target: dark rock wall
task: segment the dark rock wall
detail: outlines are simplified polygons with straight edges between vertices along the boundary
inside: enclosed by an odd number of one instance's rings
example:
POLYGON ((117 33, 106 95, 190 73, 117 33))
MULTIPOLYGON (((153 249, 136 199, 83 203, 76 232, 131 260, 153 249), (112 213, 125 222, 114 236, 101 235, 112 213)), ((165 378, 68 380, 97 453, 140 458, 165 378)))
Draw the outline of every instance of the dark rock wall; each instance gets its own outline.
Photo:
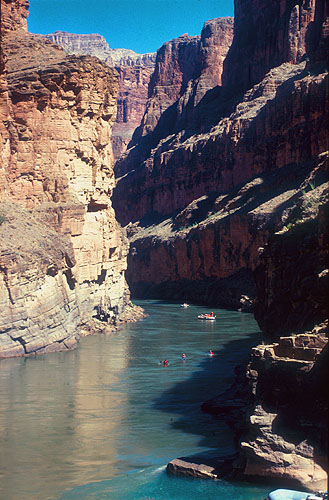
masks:
MULTIPOLYGON (((116 164, 121 172, 128 172, 141 164, 149 156, 151 149, 158 145, 168 137, 178 133, 183 130, 188 129, 190 135, 194 129, 199 131, 203 120, 208 121, 209 109, 205 109, 201 102, 207 93, 221 84, 222 64, 233 37, 233 18, 218 18, 205 23, 201 36, 189 37, 181 37, 166 43, 158 50, 155 69, 150 82, 149 91, 149 98, 144 116, 140 126, 135 132, 127 154, 116 164)), ((166 150, 169 146, 166 140, 166 150)))
MULTIPOLYGON (((234 39, 223 64, 221 59, 229 47, 232 25, 230 20, 215 19, 205 24, 200 40, 173 40, 159 50, 157 67, 153 76, 149 101, 141 126, 135 133, 130 149, 119 163, 128 174, 118 181, 112 197, 117 216, 123 225, 134 222, 139 226, 140 235, 134 233, 129 260, 128 280, 134 292, 165 293, 179 289, 179 284, 229 278, 243 269, 252 271, 258 263, 257 243, 253 233, 262 232, 264 244, 269 235, 284 226, 286 208, 291 209, 302 194, 303 182, 319 162, 318 155, 328 150, 327 118, 328 114, 328 78, 322 49, 326 31, 326 11, 321 2, 282 2, 269 3, 237 2, 234 39), (197 66, 190 65, 188 76, 197 75, 197 79, 184 84, 184 76, 177 74, 179 64, 171 59, 178 56, 180 48, 194 47, 197 66), (214 250, 205 255, 202 249, 211 247, 208 231, 224 234, 227 223, 231 234, 240 234, 232 248, 232 254, 240 256, 232 267, 227 258, 226 242, 218 238, 212 242, 214 250), (194 234, 198 235, 198 253, 180 252, 183 247, 189 248, 194 234), (173 230, 168 237, 163 237, 159 219, 167 219, 173 230), (202 213, 197 206, 204 196, 207 200, 202 213), (179 221, 184 219, 188 212, 188 218, 182 226, 189 231, 180 231, 179 221), (251 191, 249 183, 260 184, 255 192, 251 191), (317 61, 317 69, 309 67, 313 59, 317 61), (236 96, 229 101, 227 88, 236 96), (167 90, 166 83, 172 85, 177 78, 177 85, 167 90), (309 46, 315 47, 309 57, 306 51, 309 46), (201 99, 198 90, 202 87, 205 91, 201 99), (271 174, 275 180, 267 182, 271 174), (241 27, 246 24, 246 34, 241 27), (241 258, 249 253, 249 259, 241 258)), ((202 301, 212 294, 200 292, 202 301)), ((215 284, 208 282, 207 290, 215 284)), ((325 182, 324 178, 319 180, 319 185, 325 182)), ((240 294, 248 293, 240 288, 240 294)))
POLYGON ((224 64, 223 87, 229 87, 229 92, 242 93, 263 79, 266 73, 272 68, 280 65, 285 62, 289 62, 295 64, 301 61, 306 51, 306 40, 310 25, 313 20, 315 5, 315 0, 282 0, 270 3, 265 0, 235 0, 235 33, 234 40, 224 64))
POLYGON ((317 218, 303 219, 297 224, 270 237, 260 257, 260 263, 255 272, 256 294, 257 299, 254 306, 254 314, 262 330, 267 334, 276 337, 295 331, 301 331, 311 328, 328 317, 328 202, 323 202, 319 209, 319 214, 317 218))
MULTIPOLYGON (((134 132, 140 123, 145 111, 148 94, 148 86, 154 67, 146 65, 144 66, 137 65, 135 66, 122 64, 115 67, 119 75, 119 90, 117 102, 117 114, 116 119, 113 125, 112 136, 112 143, 114 158, 117 161, 125 151, 132 138, 134 132)), ((116 176, 122 175, 118 167, 115 167, 116 176)))

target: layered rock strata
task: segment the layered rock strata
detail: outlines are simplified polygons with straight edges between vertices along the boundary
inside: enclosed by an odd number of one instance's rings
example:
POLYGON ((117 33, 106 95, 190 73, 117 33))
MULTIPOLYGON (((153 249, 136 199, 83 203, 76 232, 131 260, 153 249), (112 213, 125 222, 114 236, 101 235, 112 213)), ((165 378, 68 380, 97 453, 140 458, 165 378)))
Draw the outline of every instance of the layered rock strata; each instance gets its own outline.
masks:
POLYGON ((76 264, 73 248, 68 239, 46 226, 28 211, 11 202, 0 203, 1 222, 0 229, 0 358, 39 353, 46 353, 76 347, 79 337, 79 325, 81 321, 75 276, 73 270, 76 264))
POLYGON ((121 49, 111 49, 104 36, 97 34, 77 34, 60 31, 57 31, 53 33, 44 35, 43 36, 63 48, 67 54, 82 55, 89 55, 97 57, 102 60, 106 61, 108 65, 112 67, 122 66, 146 66, 153 67, 155 59, 155 53, 139 54, 129 49, 119 48, 121 49))
POLYGON ((254 313, 262 330, 274 338, 293 330, 302 331, 312 327, 317 323, 325 320, 328 316, 328 202, 327 186, 322 186, 323 192, 319 189, 309 190, 303 201, 307 208, 299 218, 285 224, 281 230, 270 237, 268 242, 260 253, 260 261, 255 272, 256 294, 257 298, 254 305, 254 313), (311 209, 319 211, 317 217, 312 217, 311 209))
POLYGON ((62 47, 67 54, 82 55, 89 55, 97 57, 102 60, 105 60, 111 54, 111 50, 105 38, 101 35, 95 33, 93 34, 75 34, 61 31, 57 31, 53 33, 44 35, 44 37, 50 40, 56 44, 62 47))
POLYGON ((125 151, 132 138, 134 131, 139 125, 144 114, 148 95, 148 87, 150 79, 154 69, 154 63, 148 58, 143 64, 129 65, 130 60, 128 58, 127 65, 125 60, 121 60, 119 65, 114 66, 119 75, 119 91, 117 101, 117 114, 116 119, 113 125, 112 138, 112 144, 114 159, 117 161, 125 151))
POLYGON ((45 35, 45 37, 62 47, 68 54, 85 55, 95 56, 105 61, 110 67, 114 67, 119 74, 119 91, 117 101, 117 115, 113 127, 111 140, 112 144, 114 159, 117 161, 126 149, 132 137, 134 131, 139 125, 144 113, 148 96, 148 85, 154 69, 155 59, 156 53, 138 54, 131 50, 127 49, 111 49, 103 36, 97 34, 83 35, 58 31, 51 34, 45 35))
POLYGON ((294 204, 285 208, 284 215, 285 220, 281 229, 269 237, 264 247, 260 249, 260 262, 254 271, 256 287, 255 314, 267 340, 271 339, 272 343, 264 343, 253 349, 246 369, 239 369, 236 381, 228 391, 203 405, 204 410, 221 416, 233 426, 240 441, 240 459, 233 464, 234 476, 242 478, 267 477, 310 490, 326 489, 328 464, 328 397, 326 387, 328 364, 328 189, 327 182, 316 187, 313 183, 324 177, 328 166, 326 155, 322 155, 317 166, 302 185, 301 196, 294 204))
POLYGON ((241 441, 241 457, 244 462, 243 475, 250 477, 268 477, 286 481, 313 489, 327 489, 328 473, 328 431, 327 427, 328 411, 328 402, 325 387, 327 377, 328 357, 328 334, 327 327, 322 327, 323 334, 320 327, 309 334, 301 334, 294 337, 281 337, 278 342, 271 345, 258 346, 253 350, 247 372, 254 396, 255 402, 247 423, 247 433, 241 441))
MULTIPOLYGON (((0 356, 11 356, 30 353, 72 346, 79 332, 77 325, 87 325, 93 317, 113 324, 129 303, 129 294, 124 277, 127 248, 124 234, 116 221, 110 198, 114 184, 113 159, 110 142, 111 126, 116 114, 117 77, 113 70, 96 58, 67 56, 62 49, 42 37, 18 29, 7 32, 3 39, 3 48, 6 58, 7 105, 7 115, 3 123, 3 129, 6 133, 2 142, 2 177, 0 196, 30 210, 20 213, 22 225, 18 227, 24 243, 24 228, 31 225, 29 249, 35 253, 28 263, 27 251, 23 254, 6 240, 2 241, 2 310, 4 314, 0 327, 0 356), (38 304, 44 315, 39 315, 37 311, 38 304), (70 332, 68 342, 63 332, 70 332), (40 224, 44 224, 45 230, 41 233, 40 224), (45 257, 45 247, 49 256, 45 257), (43 264, 38 261, 41 255, 43 264)), ((3 236, 15 227, 13 204, 5 213, 1 228, 3 236)), ((21 249, 23 243, 16 242, 21 249)))
POLYGON ((246 374, 252 397, 246 429, 240 445, 244 476, 264 476, 288 480, 315 489, 326 489, 328 478, 328 397, 326 386, 328 369, 328 191, 315 188, 305 192, 302 203, 297 203, 289 216, 295 218, 278 232, 271 236, 261 253, 260 263, 255 272, 256 290, 255 315, 268 338, 272 338, 272 344, 258 346, 253 349, 246 374), (291 332, 305 332, 296 335, 291 332))
MULTIPOLYGON (((315 72, 310 66, 315 49, 306 54, 312 38, 305 35, 312 29, 319 32, 318 43, 325 38, 325 17, 312 22, 318 4, 303 2, 298 8, 301 13, 300 31, 296 32, 295 6, 282 4, 279 19, 273 18, 271 39, 276 40, 271 51, 282 42, 288 47, 278 61, 273 57, 273 64, 282 63, 268 72, 267 49, 258 29, 253 34, 253 45, 264 49, 263 60, 255 74, 262 79, 241 96, 241 90, 252 83, 236 84, 238 66, 227 61, 238 61, 241 48, 238 28, 226 60, 221 78, 214 81, 215 68, 222 74, 217 55, 214 63, 208 59, 219 39, 223 43, 223 37, 217 38, 223 27, 230 32, 230 21, 214 20, 206 24, 200 40, 188 38, 167 43, 158 53, 156 68, 151 83, 151 94, 141 126, 136 131, 130 148, 117 167, 120 178, 114 191, 113 202, 119 219, 124 225, 136 221, 131 233, 132 237, 128 276, 132 288, 142 297, 144 292, 178 296, 176 291, 200 287, 190 299, 208 300, 208 289, 224 289, 222 295, 230 296, 224 283, 217 280, 232 278, 229 289, 240 272, 252 272, 257 261, 257 234, 264 238, 283 225, 285 208, 292 207, 305 187, 303 183, 319 160, 318 155, 329 149, 326 123, 328 111, 328 79, 324 59, 315 72), (230 249, 231 259, 222 237, 214 239, 211 245, 205 228, 217 227, 216 234, 224 234, 229 223, 231 234, 239 235, 230 249), (178 73, 180 54, 188 52, 194 57, 188 71, 178 73), (196 98, 198 85, 209 76, 209 89, 200 100, 196 98), (179 230, 188 212, 188 234, 179 230), (168 237, 163 235, 163 225, 156 225, 159 220, 167 220, 168 237), (196 241, 197 252, 190 253, 192 234, 196 241), (228 101, 228 87, 237 94, 228 101), (251 195, 250 184, 255 182, 259 186, 251 195), (160 254, 163 271, 159 272, 158 258, 160 254), (220 209, 225 216, 213 217, 220 209), (245 194, 233 201, 238 192, 245 194), (298 49, 292 50, 293 38, 298 49), (203 248, 209 248, 206 258, 203 248), (198 51, 197 46, 206 48, 198 51)), ((259 8, 249 4, 237 9, 237 16, 251 16, 247 24, 251 27, 262 11, 268 21, 277 7, 259 8)), ((247 286, 239 289, 238 295, 248 295, 252 289, 252 278, 247 286)), ((236 296, 230 305, 237 308, 240 300, 236 296)), ((226 305, 230 302, 218 300, 214 303, 226 305)), ((318 185, 326 181, 325 175, 318 185)))
POLYGON ((166 139, 166 149, 170 149, 169 144, 177 144, 181 139, 177 134, 184 129, 200 130, 203 121, 208 122, 213 113, 206 97, 207 93, 212 93, 221 83, 223 62, 230 46, 233 36, 233 18, 218 18, 205 23, 201 36, 190 36, 180 37, 164 44, 157 52, 155 69, 150 82, 149 97, 145 113, 140 126, 135 132, 126 157, 119 161, 116 166, 117 177, 140 166, 150 153, 152 149, 166 139))
POLYGON ((279 66, 285 62, 296 64, 302 61, 305 56, 305 49, 309 33, 313 26, 316 4, 320 5, 326 3, 315 0, 297 1, 293 0, 274 2, 270 4, 264 0, 258 0, 251 5, 251 1, 237 0, 235 4, 234 31, 235 29, 234 40, 224 64, 223 86, 231 93, 242 93, 263 79, 265 75, 271 68, 279 66))

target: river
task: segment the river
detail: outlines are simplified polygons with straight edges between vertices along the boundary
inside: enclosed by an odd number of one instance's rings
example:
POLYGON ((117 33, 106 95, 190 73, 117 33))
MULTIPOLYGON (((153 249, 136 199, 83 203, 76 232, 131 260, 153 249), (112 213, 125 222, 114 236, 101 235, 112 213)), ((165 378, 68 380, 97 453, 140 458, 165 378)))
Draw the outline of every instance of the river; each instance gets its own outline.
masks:
POLYGON ((208 309, 192 305, 185 309, 179 305, 156 301, 139 301, 149 316, 137 323, 125 325, 122 329, 109 335, 90 336, 82 339, 77 350, 25 358, 4 360, 0 361, 0 500, 174 500, 218 499, 227 500, 263 500, 269 490, 259 485, 193 479, 170 476, 165 473, 165 466, 172 458, 203 453, 229 453, 233 448, 233 437, 230 428, 219 419, 203 413, 200 409, 200 403, 218 394, 231 383, 234 366, 244 358, 250 347, 259 341, 260 335, 256 322, 251 314, 215 309, 216 322, 197 321, 197 314, 208 309), (160 363, 166 358, 169 362, 167 368, 160 363), (207 354, 211 348, 216 355, 211 358, 207 354), (183 351, 187 357, 186 361, 182 360, 183 351))

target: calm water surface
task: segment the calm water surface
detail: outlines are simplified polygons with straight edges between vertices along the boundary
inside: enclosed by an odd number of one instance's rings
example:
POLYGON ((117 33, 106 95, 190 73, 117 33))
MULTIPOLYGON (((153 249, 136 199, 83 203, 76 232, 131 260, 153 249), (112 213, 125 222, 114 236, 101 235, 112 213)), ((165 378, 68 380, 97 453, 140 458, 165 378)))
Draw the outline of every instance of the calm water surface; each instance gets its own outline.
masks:
POLYGON ((0 500, 194 500, 206 499, 241 500, 262 500, 269 490, 259 486, 216 481, 198 480, 166 476, 165 465, 172 459, 180 456, 203 453, 227 453, 232 451, 232 432, 222 421, 200 411, 200 403, 218 394, 230 384, 234 366, 242 360, 250 347, 259 341, 259 331, 252 315, 233 311, 214 310, 218 320, 211 323, 197 320, 195 315, 208 310, 195 306, 184 309, 178 304, 170 304, 158 301, 139 302, 150 316, 139 322, 126 326, 117 333, 83 338, 77 350, 22 359, 4 360, 0 362, 0 500), (207 356, 210 348, 216 353, 214 359, 207 356), (161 361, 166 358, 170 361, 168 367, 162 366, 161 361), (180 358, 183 352, 188 356, 186 362, 180 358))

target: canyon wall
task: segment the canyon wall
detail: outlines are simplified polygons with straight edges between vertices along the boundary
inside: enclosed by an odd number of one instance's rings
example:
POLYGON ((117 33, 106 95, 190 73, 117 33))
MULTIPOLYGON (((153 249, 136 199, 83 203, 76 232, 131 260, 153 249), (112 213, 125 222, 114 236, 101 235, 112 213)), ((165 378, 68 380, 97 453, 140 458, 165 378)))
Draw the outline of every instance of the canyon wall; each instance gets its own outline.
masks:
POLYGON ((117 113, 115 122, 113 124, 111 140, 114 158, 117 161, 126 149, 132 137, 134 131, 139 125, 144 114, 148 93, 148 87, 150 79, 154 69, 155 59, 156 53, 138 54, 131 50, 127 49, 111 49, 103 36, 96 34, 75 34, 58 31, 51 34, 45 35, 45 37, 62 47, 68 54, 95 56, 103 60, 111 67, 115 68, 119 75, 119 90, 117 100, 117 113))
POLYGON ((240 446, 240 466, 244 477, 270 477, 313 489, 327 489, 328 472, 328 395, 326 389, 328 368, 328 191, 317 188, 306 193, 303 202, 294 210, 303 209, 303 215, 270 237, 261 253, 260 262, 255 272, 256 292, 255 315, 268 341, 252 350, 246 373, 247 386, 243 392, 250 395, 246 426, 242 435, 240 446))
POLYGON ((88 55, 97 57, 102 60, 104 60, 111 54, 111 50, 105 38, 101 35, 95 33, 93 34, 75 34, 61 31, 57 31, 53 33, 44 35, 44 37, 50 40, 56 44, 62 47, 67 54, 82 55, 88 55))
MULTIPOLYGON (((118 82, 115 72, 98 59, 87 56, 66 56, 62 49, 40 36, 30 34, 18 24, 8 22, 8 31, 3 35, 2 45, 5 58, 6 77, 3 81, 2 100, 6 100, 6 116, 2 117, 1 208, 1 292, 0 357, 5 357, 68 348, 75 345, 82 328, 90 329, 92 318, 104 321, 104 325, 115 322, 129 304, 129 294, 125 280, 127 246, 124 234, 116 220, 110 199, 114 184, 113 159, 110 141, 112 123, 115 117, 118 82)), ((27 1, 5 2, 11 14, 17 6, 23 18, 27 17, 27 1)))
POLYGON ((148 95, 148 87, 150 79, 154 69, 154 58, 153 55, 141 61, 137 60, 137 64, 132 64, 131 58, 122 58, 119 63, 115 68, 119 75, 119 91, 117 101, 117 113, 112 132, 112 144, 114 159, 117 161, 125 151, 132 138, 134 131, 139 125, 144 114, 148 95))
POLYGON ((268 3, 237 0, 233 42, 221 67, 216 59, 210 71, 203 62, 208 55, 201 51, 203 37, 172 40, 159 49, 145 115, 118 167, 120 174, 112 199, 119 219, 126 226, 130 242, 127 276, 133 295, 140 297, 156 297, 244 309, 254 308, 256 318, 264 332, 264 344, 253 351, 239 391, 234 387, 231 400, 225 395, 217 401, 215 413, 231 417, 239 405, 238 428, 240 457, 233 469, 240 478, 268 477, 305 488, 325 488, 327 479, 326 423, 328 412, 327 396, 322 389, 328 366, 327 350, 328 206, 328 2, 303 0, 268 3), (197 95, 198 83, 205 73, 214 84, 202 96, 197 95), (186 62, 192 59, 187 69, 181 61, 182 53, 186 62))
POLYGON ((249 1, 241 0, 235 0, 235 33, 234 40, 224 64, 223 86, 228 89, 228 93, 242 93, 263 79, 265 75, 271 68, 279 66, 285 62, 296 64, 305 59, 306 46, 308 34, 314 18, 316 0, 306 0, 301 1, 291 0, 268 3, 264 0, 253 2, 252 9, 249 1))
POLYGON ((181 140, 179 133, 200 129, 203 120, 208 121, 213 113, 210 106, 200 102, 204 98, 208 92, 212 93, 221 83, 222 69, 224 59, 232 41, 233 35, 233 18, 218 18, 206 22, 200 36, 182 36, 166 43, 158 50, 157 55, 155 69, 150 81, 149 96, 145 113, 140 126, 136 129, 126 156, 117 162, 116 169, 118 176, 128 172, 138 166, 149 156, 152 149, 166 139, 166 149, 170 149, 167 141, 172 142, 172 147, 181 140))
MULTIPOLYGON (((128 174, 119 179, 113 195, 113 202, 118 218, 132 236, 127 278, 133 292, 139 296, 162 295, 188 300, 207 301, 215 282, 222 293, 212 293, 212 304, 227 306, 230 301, 225 281, 229 279, 231 288, 233 276, 250 275, 249 285, 236 286, 231 305, 238 308, 242 296, 252 294, 252 273, 258 261, 257 245, 262 247, 270 233, 284 225, 287 209, 292 207, 302 195, 305 180, 322 160, 318 156, 329 149, 326 123, 328 110, 328 78, 324 59, 316 71, 311 70, 312 56, 306 53, 310 38, 304 34, 314 28, 315 3, 301 2, 302 22, 298 31, 293 21, 296 9, 282 4, 280 21, 273 17, 271 39, 282 39, 284 32, 290 40, 284 58, 272 63, 280 66, 270 68, 263 61, 258 72, 261 79, 241 95, 242 85, 236 83, 237 62, 241 50, 240 33, 237 27, 230 50, 231 20, 214 20, 206 24, 200 39, 177 39, 164 45, 158 52, 156 67, 151 82, 151 93, 141 126, 136 131, 128 151, 117 164, 117 172, 128 174), (213 237, 214 245, 209 244, 208 233, 225 234, 228 226, 236 241, 229 249, 224 239, 213 237), (194 58, 186 74, 178 71, 181 52, 185 54, 184 61, 188 61, 187 50, 194 58), (201 82, 207 80, 209 84, 202 98, 197 92, 201 82), (198 252, 190 253, 191 240, 198 240, 198 252), (158 258, 161 253, 163 271, 159 272, 158 258), (220 46, 212 60, 210 56, 216 46, 220 46), (293 38, 298 49, 294 52, 291 47, 293 38), (169 236, 162 236, 164 224, 169 236), (216 248, 205 253, 203 248, 216 248), (282 31, 282 23, 290 29, 282 31), (228 58, 222 62, 225 52, 228 58), (192 294, 190 283, 194 285, 192 294)), ((260 21, 262 12, 270 19, 273 11, 244 5, 241 13, 237 5, 237 18, 249 10, 249 20, 245 18, 246 27, 260 21)), ((268 51, 261 31, 252 43, 268 51)), ((325 175, 317 181, 322 185, 327 180, 325 175)), ((323 34, 324 17, 318 23, 323 34)))

